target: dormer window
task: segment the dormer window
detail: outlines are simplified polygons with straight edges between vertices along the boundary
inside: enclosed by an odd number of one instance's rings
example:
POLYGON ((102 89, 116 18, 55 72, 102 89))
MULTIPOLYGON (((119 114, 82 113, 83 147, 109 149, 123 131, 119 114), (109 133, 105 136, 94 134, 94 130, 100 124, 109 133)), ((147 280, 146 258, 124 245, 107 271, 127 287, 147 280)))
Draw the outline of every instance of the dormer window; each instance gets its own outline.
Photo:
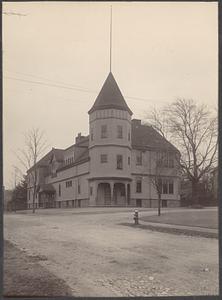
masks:
POLYGON ((102 125, 101 128, 101 138, 107 138, 107 125, 102 125))
POLYGON ((117 128, 117 138, 123 138, 123 129, 121 125, 118 125, 117 128))

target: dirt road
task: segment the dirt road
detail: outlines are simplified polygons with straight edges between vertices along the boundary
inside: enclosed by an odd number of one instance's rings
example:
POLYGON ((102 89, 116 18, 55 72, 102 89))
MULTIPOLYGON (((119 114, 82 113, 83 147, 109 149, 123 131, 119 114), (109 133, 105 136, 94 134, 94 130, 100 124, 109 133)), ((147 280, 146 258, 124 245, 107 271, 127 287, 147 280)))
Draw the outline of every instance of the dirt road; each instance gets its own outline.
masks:
MULTIPOLYGON (((218 295, 218 240, 207 238, 193 237, 163 233, 120 225, 123 222, 132 222, 132 212, 126 211, 99 213, 89 209, 75 210, 46 210, 38 211, 34 216, 31 212, 27 214, 7 214, 4 218, 4 237, 21 249, 26 251, 30 255, 46 256, 47 260, 38 262, 49 271, 66 282, 75 296, 125 296, 202 295, 218 295)), ((153 211, 143 211, 143 216, 150 215, 153 211)))

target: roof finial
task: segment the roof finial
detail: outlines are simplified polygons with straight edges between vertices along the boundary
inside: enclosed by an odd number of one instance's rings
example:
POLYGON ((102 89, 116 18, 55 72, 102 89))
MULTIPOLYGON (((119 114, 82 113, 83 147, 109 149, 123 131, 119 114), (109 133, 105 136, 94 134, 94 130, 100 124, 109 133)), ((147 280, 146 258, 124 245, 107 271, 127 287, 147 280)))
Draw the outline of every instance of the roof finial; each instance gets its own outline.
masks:
POLYGON ((110 8, 111 9, 110 16, 110 71, 111 73, 112 61, 112 4, 110 8))

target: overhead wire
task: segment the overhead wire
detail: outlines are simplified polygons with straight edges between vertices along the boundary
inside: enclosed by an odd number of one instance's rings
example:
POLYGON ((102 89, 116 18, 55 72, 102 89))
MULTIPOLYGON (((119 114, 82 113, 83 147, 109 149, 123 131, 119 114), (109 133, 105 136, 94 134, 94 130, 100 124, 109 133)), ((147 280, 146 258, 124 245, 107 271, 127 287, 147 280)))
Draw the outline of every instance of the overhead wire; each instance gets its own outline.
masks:
MULTIPOLYGON (((19 78, 8 76, 4 76, 5 79, 15 80, 18 81, 30 83, 37 84, 45 86, 49 86, 53 87, 66 89, 89 93, 98 93, 98 91, 94 90, 84 87, 67 83, 61 82, 62 81, 57 81, 40 76, 36 76, 36 75, 19 72, 17 72, 5 71, 8 72, 18 74, 30 77, 42 79, 53 83, 47 83, 45 82, 32 80, 19 78)), ((124 96, 128 99, 136 100, 145 102, 150 101, 154 102, 155 101, 163 102, 165 100, 161 99, 154 99, 144 98, 132 96, 124 96)))

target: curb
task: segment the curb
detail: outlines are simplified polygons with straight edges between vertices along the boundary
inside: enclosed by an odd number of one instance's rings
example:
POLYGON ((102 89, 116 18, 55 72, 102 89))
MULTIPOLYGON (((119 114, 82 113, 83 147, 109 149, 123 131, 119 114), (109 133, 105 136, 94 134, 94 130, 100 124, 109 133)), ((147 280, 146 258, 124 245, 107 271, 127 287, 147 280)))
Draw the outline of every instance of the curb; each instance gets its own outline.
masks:
POLYGON ((209 238, 213 238, 218 239, 219 233, 218 235, 218 231, 204 231, 204 227, 203 230, 197 230, 193 228, 192 229, 184 228, 179 228, 175 226, 175 228, 173 225, 169 227, 164 227, 165 224, 157 225, 145 224, 142 222, 141 221, 139 225, 136 225, 132 223, 119 223, 119 225, 127 226, 135 228, 152 230, 153 231, 163 232, 173 234, 179 235, 181 234, 189 236, 193 236, 209 238))

